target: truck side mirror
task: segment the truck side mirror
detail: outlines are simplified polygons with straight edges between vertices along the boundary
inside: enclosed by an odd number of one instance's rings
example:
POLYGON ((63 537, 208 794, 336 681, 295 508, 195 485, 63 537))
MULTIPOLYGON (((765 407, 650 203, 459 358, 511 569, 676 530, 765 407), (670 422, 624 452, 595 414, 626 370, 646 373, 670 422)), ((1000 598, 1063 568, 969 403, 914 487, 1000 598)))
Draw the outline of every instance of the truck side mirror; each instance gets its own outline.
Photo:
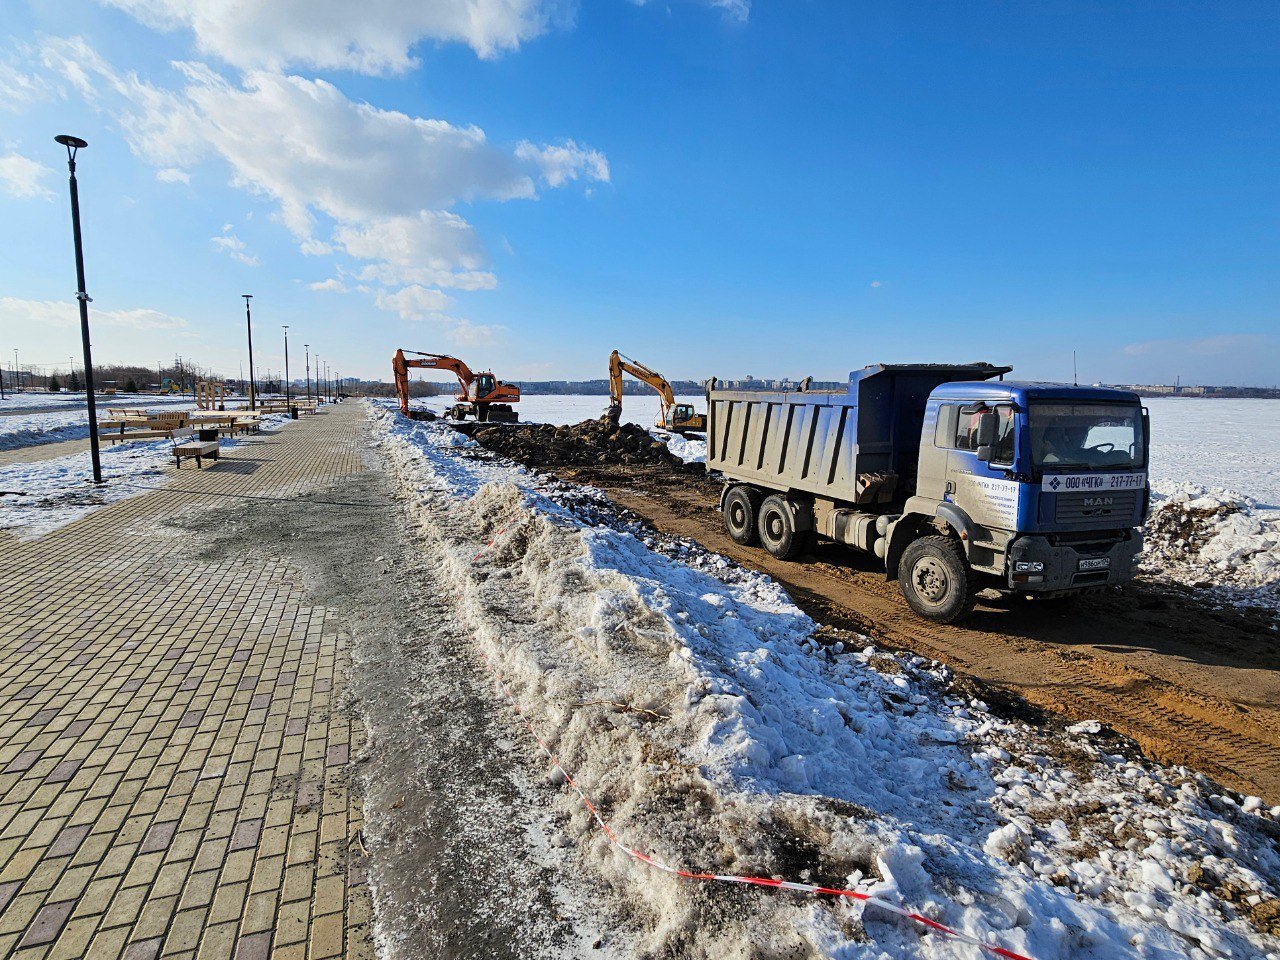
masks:
POLYGON ((977 459, 982 462, 991 462, 993 454, 993 447, 989 444, 982 444, 977 447, 976 452, 977 459))
POLYGON ((978 448, 991 446, 995 439, 997 423, 997 415, 993 412, 985 412, 979 417, 976 444, 978 448))

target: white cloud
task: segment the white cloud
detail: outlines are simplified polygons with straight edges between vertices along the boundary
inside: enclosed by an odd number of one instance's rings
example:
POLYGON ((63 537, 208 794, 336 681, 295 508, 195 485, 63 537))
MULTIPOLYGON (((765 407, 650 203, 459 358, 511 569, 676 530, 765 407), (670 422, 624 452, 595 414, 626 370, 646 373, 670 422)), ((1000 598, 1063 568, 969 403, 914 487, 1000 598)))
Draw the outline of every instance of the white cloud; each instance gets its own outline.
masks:
MULTIPOLYGON (((749 19, 751 4, 750 0, 705 0, 708 6, 722 10, 726 18, 745 24, 749 19)), ((647 0, 631 0, 636 6, 643 6, 647 5, 647 0)))
POLYGON ((323 281, 310 283, 308 286, 310 290, 321 292, 328 292, 345 293, 349 291, 344 282, 337 278, 329 278, 323 281))
MULTIPOLYGON (((381 0, 265 0, 232 3, 227 0, 101 0, 158 29, 191 29, 199 49, 239 68, 281 70, 293 63, 374 73, 404 72, 417 64, 410 51, 422 41, 467 43, 480 57, 491 58, 543 33, 555 21, 571 17, 572 5, 554 0, 381 0)), ((742 0, 715 0, 722 4, 735 4, 742 0)))
POLYGON ((748 21, 750 13, 750 0, 709 0, 711 6, 721 9, 728 18, 744 23, 748 21))
POLYGON ((48 99, 54 93, 47 81, 41 75, 22 72, 9 62, 0 62, 0 109, 17 112, 37 101, 48 99))
POLYGON ((233 259, 248 266, 260 266, 260 261, 258 257, 246 253, 246 244, 233 233, 229 232, 232 226, 228 224, 223 227, 222 235, 211 237, 210 242, 233 259))
POLYGON ((517 147, 515 153, 516 157, 532 164, 538 169, 544 181, 551 187, 559 187, 569 181, 581 178, 609 183, 610 173, 607 159, 600 151, 580 146, 570 138, 558 145, 536 145, 528 141, 522 141, 517 147))
POLYGON ((425 288, 419 285, 410 285, 393 293, 381 292, 377 296, 375 302, 380 309, 398 313, 401 318, 415 321, 448 319, 442 314, 452 303, 451 298, 438 289, 425 288))
POLYGON ((32 198, 53 199, 53 192, 43 183, 47 178, 52 176, 54 171, 50 167, 16 153, 0 156, 0 186, 11 196, 18 198, 32 198))
POLYGON ((190 175, 185 171, 175 168, 162 168, 156 172, 156 179, 161 182, 170 183, 177 183, 190 184, 190 175))
MULTIPOLYGON (((78 305, 73 301, 41 301, 0 296, 0 325, 10 325, 14 328, 31 326, 75 327, 79 322, 78 305)), ((143 331, 166 330, 184 330, 187 326, 186 320, 154 310, 143 308, 124 310, 102 310, 91 307, 91 322, 93 326, 103 325, 143 331)))
POLYGON ((428 323, 444 338, 454 344, 463 345, 493 344, 500 341, 505 328, 495 325, 480 325, 446 313, 447 309, 452 305, 452 299, 440 290, 428 288, 416 284, 407 286, 394 292, 378 291, 375 297, 375 304, 381 309, 398 314, 403 320, 428 323))
POLYGON ((882 286, 882 281, 876 280, 870 283, 870 288, 878 288, 882 286))
MULTIPOLYGON (((117 71, 81 39, 48 38, 38 50, 45 70, 58 74, 100 112, 115 119, 135 155, 159 168, 161 180, 180 181, 196 164, 225 162, 233 185, 274 202, 274 217, 291 232, 304 255, 350 257, 356 267, 337 266, 379 299, 379 305, 402 315, 431 315, 459 337, 490 337, 494 328, 470 325, 424 303, 423 294, 445 297, 441 288, 475 291, 497 286, 484 246, 471 223, 449 208, 464 202, 534 199, 541 185, 549 189, 575 181, 609 181, 609 165, 604 153, 570 139, 547 145, 524 140, 513 148, 492 143, 479 127, 414 116, 352 100, 327 81, 253 70, 236 83, 200 63, 175 63, 181 82, 173 89, 162 89, 132 73, 117 71)), ((229 231, 211 242, 241 262, 257 263, 229 231)), ((150 5, 163 13, 168 0, 156 0, 150 5)))
POLYGON ((354 259, 376 261, 361 271, 360 279, 391 285, 406 284, 426 284, 470 290, 490 289, 496 286, 496 277, 485 269, 487 258, 471 225, 452 212, 423 210, 415 216, 395 216, 374 218, 361 223, 344 223, 335 228, 333 242, 354 259))

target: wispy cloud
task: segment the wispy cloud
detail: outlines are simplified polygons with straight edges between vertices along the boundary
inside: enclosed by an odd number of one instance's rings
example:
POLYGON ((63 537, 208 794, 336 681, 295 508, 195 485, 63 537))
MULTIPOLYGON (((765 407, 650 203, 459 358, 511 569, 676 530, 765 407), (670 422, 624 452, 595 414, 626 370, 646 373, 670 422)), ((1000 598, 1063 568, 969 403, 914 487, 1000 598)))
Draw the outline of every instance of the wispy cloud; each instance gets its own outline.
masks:
MULTIPOLYGON (((22 325, 73 327, 79 323, 78 305, 73 301, 45 301, 0 297, 0 324, 17 326, 22 325)), ((104 325, 143 331, 165 330, 169 331, 186 330, 187 320, 147 308, 135 308, 123 310, 110 310, 94 309, 92 319, 95 326, 104 325)))
POLYGON ((233 259, 248 266, 256 266, 260 265, 259 257, 245 253, 246 247, 245 243, 232 232, 232 225, 226 223, 221 234, 210 238, 210 242, 233 259))
POLYGON ((32 198, 51 200, 54 194, 44 182, 53 176, 54 171, 48 166, 16 153, 0 156, 0 185, 8 195, 19 199, 32 198))

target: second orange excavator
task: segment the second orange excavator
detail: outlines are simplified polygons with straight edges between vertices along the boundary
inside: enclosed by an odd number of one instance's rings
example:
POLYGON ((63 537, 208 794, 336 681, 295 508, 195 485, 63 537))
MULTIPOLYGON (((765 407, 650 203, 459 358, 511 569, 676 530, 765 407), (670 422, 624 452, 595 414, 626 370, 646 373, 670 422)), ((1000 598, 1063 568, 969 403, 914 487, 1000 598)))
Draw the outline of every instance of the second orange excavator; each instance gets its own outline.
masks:
POLYGON ((393 357, 393 372, 401 410, 406 417, 421 419, 409 406, 409 368, 415 368, 447 370, 456 376, 461 387, 455 405, 448 410, 450 419, 462 420, 471 415, 480 421, 515 423, 518 419, 516 412, 510 405, 520 400, 520 389, 517 385, 505 383, 497 379, 491 371, 473 373, 466 363, 453 356, 407 351, 414 359, 406 358, 406 350, 398 349, 393 357))

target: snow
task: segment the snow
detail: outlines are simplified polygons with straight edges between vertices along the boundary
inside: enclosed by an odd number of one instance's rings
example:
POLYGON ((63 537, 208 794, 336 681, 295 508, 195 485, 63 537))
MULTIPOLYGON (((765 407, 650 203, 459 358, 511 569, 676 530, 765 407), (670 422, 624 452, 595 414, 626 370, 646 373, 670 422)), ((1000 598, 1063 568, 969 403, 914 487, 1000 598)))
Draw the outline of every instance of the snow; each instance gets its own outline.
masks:
POLYGON ((1152 439, 1151 479, 1193 483, 1210 488, 1225 488, 1255 498, 1260 508, 1280 510, 1280 401, 1257 399, 1156 398, 1143 401, 1150 411, 1152 439))
POLYGON ((89 433, 85 411, 82 407, 78 410, 44 413, 16 414, 0 417, 0 450, 9 450, 32 445, 85 438, 89 433))
MULTIPOLYGON (((77 520, 102 507, 142 492, 164 474, 172 461, 172 443, 167 439, 135 441, 102 447, 100 451, 104 483, 100 488, 93 484, 90 451, 16 464, 0 468, 0 529, 11 529, 24 539, 37 537, 77 520)), ((263 418, 262 429, 272 429, 288 422, 287 414, 263 418)), ((223 450, 232 449, 242 442, 252 442, 252 438, 222 438, 223 450)))
MULTIPOLYGON (((1248 923, 1246 900, 1224 901, 1232 890, 1274 901, 1280 865, 1273 812, 1234 798, 1186 770, 1161 768, 1123 755, 1091 725, 1061 737, 998 719, 980 702, 951 694, 945 667, 915 656, 885 654, 853 634, 833 644, 774 581, 700 548, 622 520, 598 491, 537 477, 437 423, 415 423, 374 406, 375 430, 438 568, 481 652, 498 666, 524 711, 627 842, 677 866, 734 873, 759 873, 852 886, 1038 959, 1280 957, 1280 945, 1248 923), (1188 880, 1194 867, 1214 882, 1188 880)), ((777 952, 843 958, 976 958, 980 953, 859 905, 768 894, 726 913, 710 929, 696 907, 701 888, 620 857, 566 790, 559 801, 583 866, 629 907, 642 932, 642 952, 749 957, 761 942, 777 952)))
MULTIPOLYGON (((31 408, 53 407, 84 410, 87 406, 85 393, 52 393, 40 391, 25 391, 18 394, 7 392, 4 400, 0 400, 0 414, 31 408)), ((172 404, 194 404, 190 396, 175 395, 133 394, 120 393, 113 395, 98 394, 95 398, 99 409, 107 407, 166 406, 172 404)))

